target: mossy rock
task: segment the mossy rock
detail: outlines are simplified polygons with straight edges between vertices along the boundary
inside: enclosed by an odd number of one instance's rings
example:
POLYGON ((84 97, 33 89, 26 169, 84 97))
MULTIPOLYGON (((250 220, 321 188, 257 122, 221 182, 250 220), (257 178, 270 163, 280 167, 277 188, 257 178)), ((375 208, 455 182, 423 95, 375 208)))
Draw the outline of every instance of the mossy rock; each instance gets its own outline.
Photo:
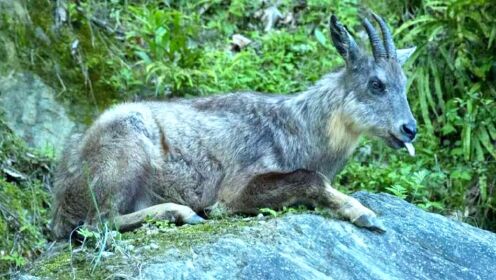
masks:
MULTIPOLYGON (((158 252, 173 250, 187 252, 196 246, 213 242, 223 236, 237 234, 245 227, 257 224, 257 218, 251 217, 232 217, 223 219, 209 220, 202 224, 196 225, 186 225, 178 227, 164 223, 148 224, 134 231, 121 234, 114 232, 107 232, 107 245, 105 251, 101 251, 96 244, 102 240, 86 240, 83 245, 72 245, 66 242, 57 244, 55 249, 50 250, 38 259, 28 270, 31 275, 45 279, 106 279, 110 276, 118 276, 120 272, 130 275, 136 274, 140 264, 152 260, 158 252)), ((99 238, 104 238, 102 233, 99 238)))
POLYGON ((353 195, 379 214, 387 229, 386 233, 378 233, 359 228, 348 222, 306 211, 281 215, 270 219, 247 218, 229 218, 209 221, 205 224, 185 227, 149 226, 132 233, 123 234, 110 253, 89 249, 72 251, 72 269, 70 264, 71 254, 67 248, 52 257, 44 257, 27 272, 33 275, 50 279, 99 279, 122 278, 157 279, 365 279, 495 279, 496 275, 493 266, 496 255, 496 234, 435 214, 429 213, 392 195, 361 193, 353 195), (97 257, 101 256, 95 269, 91 271, 97 257))

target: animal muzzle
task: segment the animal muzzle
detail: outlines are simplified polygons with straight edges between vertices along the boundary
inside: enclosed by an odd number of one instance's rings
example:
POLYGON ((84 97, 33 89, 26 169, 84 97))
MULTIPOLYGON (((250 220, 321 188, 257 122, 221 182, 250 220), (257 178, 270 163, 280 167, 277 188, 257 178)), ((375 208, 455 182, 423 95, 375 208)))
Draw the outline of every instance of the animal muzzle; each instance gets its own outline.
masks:
POLYGON ((399 126, 395 131, 390 133, 388 141, 391 147, 398 148, 405 147, 410 155, 413 156, 415 155, 415 149, 412 143, 416 137, 417 131, 417 127, 415 122, 416 121, 412 120, 407 122, 402 122, 399 126))

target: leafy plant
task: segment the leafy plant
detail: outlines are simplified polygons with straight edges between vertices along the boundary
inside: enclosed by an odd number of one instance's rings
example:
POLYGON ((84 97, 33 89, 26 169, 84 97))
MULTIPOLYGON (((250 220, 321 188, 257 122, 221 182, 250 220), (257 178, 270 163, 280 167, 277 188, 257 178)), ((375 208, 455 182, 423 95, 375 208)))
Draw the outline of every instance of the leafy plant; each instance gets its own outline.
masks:
MULTIPOLYGON (((82 227, 77 230, 77 233, 83 238, 81 248, 95 250, 95 254, 92 256, 91 263, 92 267, 91 272, 95 271, 101 263, 102 259, 104 253, 109 251, 122 249, 121 243, 120 245, 121 235, 119 232, 112 230, 108 223, 100 223, 97 227, 93 228, 82 227)), ((72 254, 72 248, 70 248, 71 252, 72 254)))
POLYGON ((154 84, 156 94, 163 94, 164 90, 173 95, 178 95, 180 91, 193 87, 194 81, 198 76, 202 76, 205 72, 199 70, 199 61, 203 53, 195 41, 198 36, 199 27, 198 16, 194 14, 187 15, 177 10, 171 9, 153 9, 146 7, 129 7, 130 15, 129 21, 135 22, 129 26, 131 30, 126 35, 128 41, 134 42, 128 45, 139 59, 137 66, 143 66, 144 72, 145 80, 154 84))
POLYGON ((13 134, 3 121, 0 113, 0 233, 3 237, 0 241, 0 271, 4 272, 14 268, 23 266, 41 252, 46 242, 45 232, 48 224, 48 211, 47 207, 50 203, 49 196, 46 188, 50 178, 50 159, 27 148, 23 142, 13 134))
MULTIPOLYGON (((494 175, 489 178, 485 174, 493 174, 496 169, 496 104, 494 100, 496 96, 496 90, 494 86, 496 66, 494 62, 496 58, 496 45, 494 41, 496 34, 496 26, 493 19, 496 7, 492 1, 472 1, 466 0, 434 1, 424 1, 418 6, 417 16, 407 21, 396 31, 396 35, 404 42, 414 42, 418 48, 411 63, 416 65, 412 69, 412 91, 417 97, 414 104, 416 111, 420 113, 426 134, 436 135, 439 140, 439 148, 446 160, 460 163, 473 168, 463 168, 459 166, 451 172, 453 192, 457 190, 463 192, 466 186, 459 186, 470 180, 481 188, 485 188, 490 184, 494 190, 494 175), (473 167, 484 165, 483 169, 473 167), (450 150, 446 155, 445 149, 450 150)), ((471 211, 480 212, 480 205, 470 205, 476 209, 469 211, 478 216, 477 220, 483 220, 487 218, 471 211)), ((496 206, 493 202, 487 205, 488 196, 484 195, 485 200, 482 204, 489 207, 493 213, 496 206)), ((486 193, 488 189, 479 189, 479 194, 486 193)), ((446 162, 447 167, 454 165, 446 162)))
POLYGON ((474 160, 482 161, 488 156, 496 160, 496 150, 492 141, 496 141, 496 104, 494 100, 496 93, 491 72, 495 70, 493 63, 496 57, 496 45, 494 41, 496 34, 496 27, 491 20, 496 8, 492 1, 451 0, 453 1, 425 1, 420 8, 424 13, 404 23, 395 33, 405 42, 416 42, 418 49, 411 63, 416 63, 412 78, 418 97, 417 105, 428 133, 436 133, 443 140, 457 148, 453 150, 453 155, 462 157, 465 161, 474 160))

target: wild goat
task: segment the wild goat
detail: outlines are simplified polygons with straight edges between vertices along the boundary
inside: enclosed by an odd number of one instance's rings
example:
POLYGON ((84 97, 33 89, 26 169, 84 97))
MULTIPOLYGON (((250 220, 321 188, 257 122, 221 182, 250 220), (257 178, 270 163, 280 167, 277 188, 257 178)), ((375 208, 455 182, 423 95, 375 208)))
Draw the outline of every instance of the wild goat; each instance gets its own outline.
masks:
POLYGON ((362 22, 370 40, 373 56, 368 55, 360 49, 353 38, 335 16, 331 16, 330 31, 333 44, 347 64, 343 69, 325 76, 312 87, 296 95, 266 95, 255 93, 240 93, 167 102, 146 102, 121 104, 103 113, 83 135, 74 135, 69 141, 56 172, 52 228, 56 238, 66 237, 80 223, 94 224, 102 218, 114 223, 120 231, 139 227, 147 216, 179 223, 193 224, 203 222, 210 208, 219 207, 230 213, 255 213, 262 207, 279 208, 298 203, 329 208, 358 226, 380 231, 382 227, 374 212, 365 207, 355 199, 332 188, 328 183, 343 166, 357 145, 360 135, 365 134, 380 137, 394 148, 406 147, 412 156, 414 152, 412 144, 416 134, 416 122, 412 115, 406 96, 406 79, 401 66, 412 53, 412 49, 396 51, 390 31, 383 19, 373 14, 382 32, 382 39, 367 18, 362 22))

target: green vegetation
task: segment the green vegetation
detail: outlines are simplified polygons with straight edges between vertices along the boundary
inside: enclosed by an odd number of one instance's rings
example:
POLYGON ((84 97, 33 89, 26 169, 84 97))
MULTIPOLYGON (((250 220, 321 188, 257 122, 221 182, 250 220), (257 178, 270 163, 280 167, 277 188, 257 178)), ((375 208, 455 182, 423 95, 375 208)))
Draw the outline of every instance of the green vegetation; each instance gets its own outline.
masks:
MULTIPOLYGON (((32 0, 0 1, 0 62, 0 72, 25 69, 36 73, 60 93, 58 97, 80 105, 83 109, 73 113, 75 118, 89 122, 101 110, 111 104, 124 100, 152 98, 186 97, 241 90, 252 90, 273 93, 290 93, 305 89, 324 74, 342 63, 327 36, 328 16, 335 12, 355 35, 360 33, 359 14, 367 6, 384 16, 393 29, 398 47, 417 45, 417 50, 406 68, 410 81, 409 98, 420 127, 416 148, 418 155, 412 159, 403 151, 394 152, 376 140, 364 140, 354 158, 334 183, 345 191, 365 190, 391 193, 429 210, 452 216, 481 227, 496 231, 496 92, 495 88, 496 74, 496 4, 489 0, 453 0, 385 1, 379 4, 375 1, 337 0, 280 1, 279 10, 283 15, 293 14, 294 22, 284 20, 266 33, 262 13, 266 7, 260 1, 240 0, 164 1, 160 0, 58 1, 32 0), (231 39, 233 34, 241 34, 253 42, 239 52, 231 50, 231 39), (57 2, 61 12, 55 14, 57 2), (66 20, 56 21, 54 15, 59 17, 66 20)), ((50 159, 27 149, 2 123, 0 138, 0 235, 5 236, 0 243, 0 271, 21 266, 41 251, 44 245, 47 219, 50 159), (4 167, 11 167, 25 177, 12 177, 4 167)))
POLYGON ((108 279, 113 277, 117 271, 139 273, 141 264, 154 257, 154 251, 158 249, 163 250, 171 248, 178 250, 190 250, 194 245, 214 241, 224 235, 238 232, 247 226, 257 224, 257 218, 226 217, 222 219, 210 220, 203 224, 192 226, 188 225, 179 227, 164 221, 151 221, 146 225, 134 231, 122 234, 112 231, 99 229, 95 231, 81 228, 80 232, 84 239, 83 244, 74 252, 68 243, 58 249, 58 254, 46 258, 38 265, 39 269, 31 273, 36 276, 61 279, 108 279))
POLYGON ((385 156, 387 148, 374 149, 373 155, 359 162, 352 162, 340 177, 343 186, 353 186, 353 189, 385 190, 418 204, 427 209, 458 217, 465 221, 484 228, 496 230, 496 143, 496 63, 496 22, 492 16, 496 11, 496 5, 491 1, 475 1, 461 0, 439 1, 424 1, 400 4, 392 1, 385 2, 391 5, 376 8, 392 15, 390 22, 398 22, 395 34, 400 44, 415 44, 418 48, 407 68, 410 79, 409 98, 421 127, 417 143, 418 157, 411 159, 398 154, 385 156))
POLYGON ((50 180, 51 160, 45 156, 30 152, 21 140, 14 136, 4 123, 0 120, 0 233, 2 237, 0 241, 0 271, 7 271, 9 267, 19 267, 25 265, 28 259, 38 255, 44 248, 46 241, 47 225, 48 221, 49 191, 50 187, 48 184, 50 180))

